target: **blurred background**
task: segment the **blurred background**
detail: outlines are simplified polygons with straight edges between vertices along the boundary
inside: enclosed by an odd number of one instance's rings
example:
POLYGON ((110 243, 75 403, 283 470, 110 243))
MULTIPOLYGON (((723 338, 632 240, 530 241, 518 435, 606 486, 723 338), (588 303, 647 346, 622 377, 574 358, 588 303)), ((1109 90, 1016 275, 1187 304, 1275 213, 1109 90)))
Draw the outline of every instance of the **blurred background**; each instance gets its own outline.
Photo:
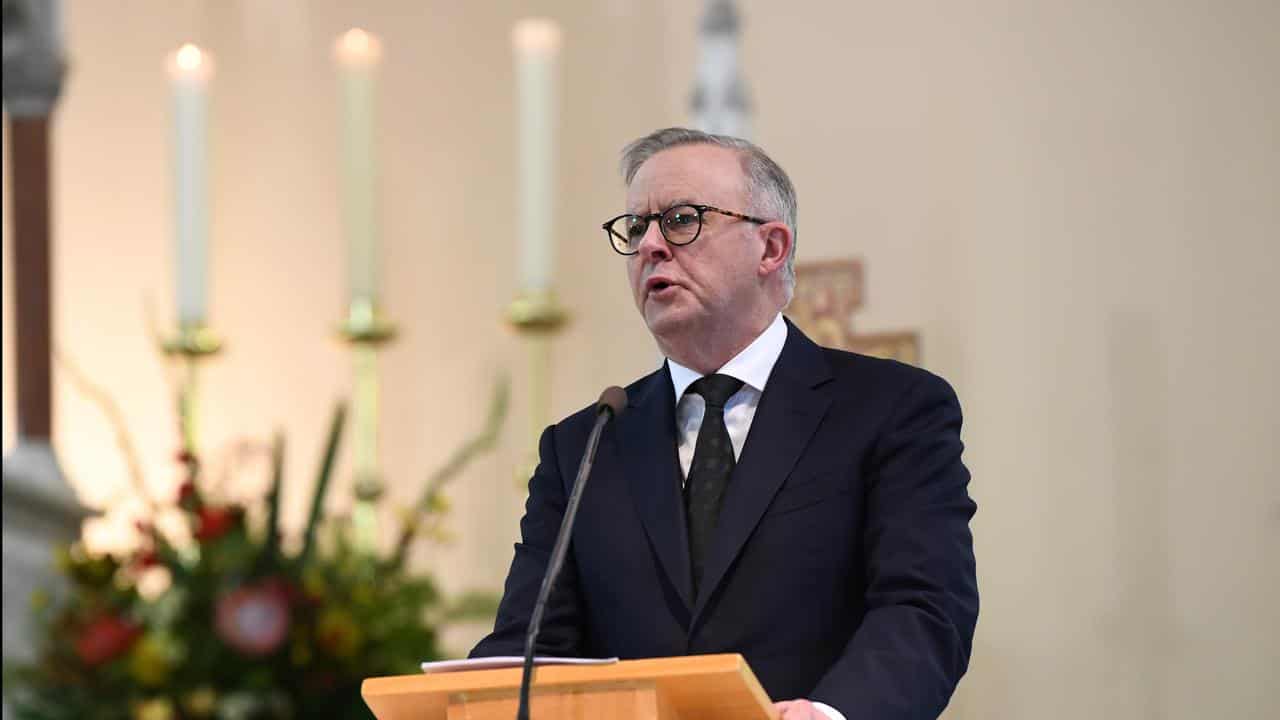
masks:
MULTIPOLYGON (((921 365, 953 382, 963 405, 982 606, 971 665, 947 718, 1265 718, 1280 712, 1280 319, 1280 83, 1280 4, 1272 2, 877 2, 745 0, 736 3, 735 65, 749 104, 747 133, 788 170, 800 193, 799 260, 861 260, 865 284, 855 330, 915 332, 921 365)), ((709 4, 675 0, 313 1, 67 1, 61 9, 67 71, 51 128, 53 436, 65 480, 95 516, 82 527, 91 552, 127 552, 141 505, 111 419, 68 375, 72 366, 111 395, 134 442, 148 492, 170 499, 182 481, 174 381, 150 327, 176 329, 172 85, 164 60, 185 42, 198 44, 216 63, 209 84, 207 323, 226 347, 200 364, 199 442, 215 468, 282 428, 288 438, 280 517, 287 534, 302 528, 333 405, 353 392, 352 349, 336 332, 349 310, 348 241, 342 226, 341 92, 333 42, 354 26, 381 40, 375 124, 380 308, 400 332, 379 350, 378 460, 385 486, 381 543, 390 543, 396 508, 413 503, 429 475, 484 424, 495 382, 511 377, 511 405, 494 451, 477 457, 449 488, 451 544, 414 547, 410 561, 451 591, 501 587, 515 538, 538 403, 535 343, 506 320, 509 307, 523 292, 518 80, 511 28, 529 15, 553 19, 561 35, 551 97, 551 287, 569 322, 547 338, 547 422, 655 368, 661 359, 631 302, 621 259, 608 248, 599 223, 622 212, 621 145, 658 127, 691 123, 709 4)), ((7 456, 17 442, 10 222, 4 224, 3 442, 7 456)), ((340 452, 328 501, 336 513, 352 505, 351 453, 340 452)), ((266 492, 267 472, 236 472, 220 491, 248 499, 266 492)), ((462 654, 485 628, 478 622, 450 629, 445 647, 462 654)), ((6 135, 3 209, 9 217, 13 196, 6 135)))

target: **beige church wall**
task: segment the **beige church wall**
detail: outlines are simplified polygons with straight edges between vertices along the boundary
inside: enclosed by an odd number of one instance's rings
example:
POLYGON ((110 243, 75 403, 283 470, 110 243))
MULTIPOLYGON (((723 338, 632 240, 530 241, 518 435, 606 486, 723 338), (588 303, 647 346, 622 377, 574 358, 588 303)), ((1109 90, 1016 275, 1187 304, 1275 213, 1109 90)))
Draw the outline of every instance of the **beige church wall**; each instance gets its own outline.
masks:
MULTIPOLYGON (((1280 710, 1274 667, 1280 666, 1280 406, 1280 291, 1270 277, 1280 262, 1280 5, 1248 2, 996 3, 755 2, 744 2, 743 62, 756 107, 755 138, 790 170, 800 192, 800 259, 864 257, 869 285, 859 330, 919 330, 926 366, 953 382, 964 405, 982 608, 971 666, 947 718, 1264 718, 1280 710)), ((333 331, 344 307, 344 251, 337 218, 336 94, 328 44, 355 23, 381 35, 386 46, 381 123, 384 297, 403 335, 383 356, 383 459, 393 503, 408 503, 429 471, 480 426, 493 378, 511 372, 515 395, 500 449, 472 466, 453 491, 455 544, 418 553, 450 589, 501 583, 523 498, 514 473, 530 445, 524 345, 500 320, 516 289, 514 83, 507 31, 526 12, 556 18, 565 29, 557 200, 559 293, 573 320, 554 343, 553 415, 587 405, 605 384, 624 383, 655 366, 659 357, 630 303, 622 269, 597 227, 623 204, 615 162, 622 143, 658 126, 683 122, 694 62, 697 3, 614 0, 537 2, 100 2, 75 0, 65 12, 72 68, 55 125, 55 342, 119 402, 155 493, 174 491, 172 396, 146 326, 145 298, 166 330, 173 320, 165 53, 192 38, 216 54, 210 319, 228 346, 204 371, 203 439, 217 463, 234 440, 288 433, 286 522, 300 526, 332 404, 349 391, 349 359, 333 331)), ((102 413, 57 372, 55 435, 68 476, 86 503, 103 508, 131 495, 126 470, 102 413)), ((4 444, 14 436, 9 226, 4 226, 4 444)), ((340 509, 351 496, 344 463, 331 500, 340 509)), ((256 493, 251 472, 228 493, 256 493)), ((461 650, 477 629, 452 637, 461 650)))

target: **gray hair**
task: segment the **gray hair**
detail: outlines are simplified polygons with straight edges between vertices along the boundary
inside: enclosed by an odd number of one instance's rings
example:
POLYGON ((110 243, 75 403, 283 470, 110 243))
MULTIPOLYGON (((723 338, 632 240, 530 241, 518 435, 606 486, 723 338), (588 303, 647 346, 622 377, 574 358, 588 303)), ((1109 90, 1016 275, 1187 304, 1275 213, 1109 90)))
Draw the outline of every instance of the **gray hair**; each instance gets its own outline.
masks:
POLYGON ((627 187, 631 184, 640 167, 648 160, 660 152, 677 146, 701 144, 723 147, 739 153, 752 207, 747 212, 780 220, 792 229, 793 240, 783 272, 787 303, 794 292, 795 279, 794 262, 796 250, 797 197, 795 189, 786 172, 758 146, 741 138, 712 134, 688 128, 673 127, 658 130, 630 143, 623 148, 620 167, 627 187))

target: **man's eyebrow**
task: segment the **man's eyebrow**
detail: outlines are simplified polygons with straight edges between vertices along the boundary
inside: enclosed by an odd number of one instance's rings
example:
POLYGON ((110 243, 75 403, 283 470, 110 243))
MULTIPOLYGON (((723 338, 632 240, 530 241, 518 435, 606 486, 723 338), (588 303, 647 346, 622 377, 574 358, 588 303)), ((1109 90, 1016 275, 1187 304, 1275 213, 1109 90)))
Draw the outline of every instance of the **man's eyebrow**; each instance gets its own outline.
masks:
MULTIPOLYGON (((659 209, 652 212, 664 212, 670 208, 682 205, 694 205, 699 204, 687 196, 679 196, 676 199, 666 203, 659 209)), ((638 215, 648 214, 646 211, 632 208, 628 208, 626 212, 629 214, 638 215)))

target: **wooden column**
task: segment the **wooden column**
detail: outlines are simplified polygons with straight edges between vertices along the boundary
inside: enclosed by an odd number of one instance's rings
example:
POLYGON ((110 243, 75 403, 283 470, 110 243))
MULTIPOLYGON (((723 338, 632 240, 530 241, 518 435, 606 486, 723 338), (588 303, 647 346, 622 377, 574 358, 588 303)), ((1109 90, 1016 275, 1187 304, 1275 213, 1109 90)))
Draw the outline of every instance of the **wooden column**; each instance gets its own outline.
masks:
POLYGON ((51 396, 51 325, 52 311, 49 204, 49 116, 30 117, 10 117, 10 159, 11 217, 13 224, 13 269, 18 433, 21 438, 48 442, 51 436, 52 417, 51 396))

